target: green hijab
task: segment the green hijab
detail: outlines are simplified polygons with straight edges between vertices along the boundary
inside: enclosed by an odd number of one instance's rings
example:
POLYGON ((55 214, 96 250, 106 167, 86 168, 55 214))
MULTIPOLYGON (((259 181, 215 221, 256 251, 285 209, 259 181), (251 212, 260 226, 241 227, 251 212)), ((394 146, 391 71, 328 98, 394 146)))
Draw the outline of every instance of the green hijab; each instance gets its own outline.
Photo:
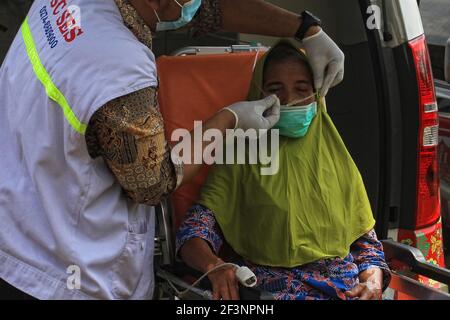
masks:
MULTIPOLYGON (((262 164, 248 165, 216 165, 211 169, 198 203, 212 210, 226 240, 238 254, 256 264, 289 268, 306 264, 323 258, 344 257, 349 254, 351 244, 374 227, 375 222, 361 176, 332 121, 326 112, 323 103, 319 101, 317 114, 312 123, 306 136, 298 139, 280 137, 279 160, 279 170, 277 174, 270 176, 261 175, 262 164)), ((268 53, 260 59, 255 69, 253 83, 248 96, 250 100, 260 99, 264 66, 268 53)), ((283 44, 290 43, 282 40, 283 44)))

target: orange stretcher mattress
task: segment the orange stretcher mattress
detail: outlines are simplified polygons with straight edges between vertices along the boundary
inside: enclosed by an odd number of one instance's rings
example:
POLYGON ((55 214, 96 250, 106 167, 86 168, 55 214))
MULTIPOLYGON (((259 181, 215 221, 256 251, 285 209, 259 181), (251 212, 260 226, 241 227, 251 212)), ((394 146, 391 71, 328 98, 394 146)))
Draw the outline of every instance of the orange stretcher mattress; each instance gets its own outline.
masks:
MULTIPOLYGON (((261 52, 248 52, 244 53, 233 53, 174 57, 162 56, 157 61, 159 80, 159 104, 164 120, 167 140, 169 141, 173 131, 178 128, 193 129, 195 120, 205 121, 222 108, 239 101, 245 100, 248 92, 256 59, 263 55, 261 52)), ((206 164, 192 182, 181 187, 172 195, 172 205, 174 209, 174 223, 176 228, 180 225, 188 209, 198 198, 201 187, 207 176, 208 168, 206 164)))

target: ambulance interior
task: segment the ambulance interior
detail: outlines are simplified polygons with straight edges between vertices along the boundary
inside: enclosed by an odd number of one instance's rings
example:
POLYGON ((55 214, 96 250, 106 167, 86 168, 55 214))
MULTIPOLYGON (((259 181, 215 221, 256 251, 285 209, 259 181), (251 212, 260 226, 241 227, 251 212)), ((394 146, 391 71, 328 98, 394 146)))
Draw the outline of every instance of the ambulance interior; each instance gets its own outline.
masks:
MULTIPOLYGON (((391 208, 400 206, 401 157, 394 156, 391 152, 396 146, 387 144, 388 136, 398 134, 398 128, 390 122, 383 91, 389 78, 380 67, 383 62, 383 55, 392 53, 377 49, 380 40, 367 30, 362 9, 369 1, 353 1, 309 0, 302 2, 308 9, 321 17, 326 32, 335 40, 346 55, 345 78, 343 82, 331 90, 326 98, 328 111, 362 175, 377 224, 376 229, 379 238, 383 240, 386 257, 394 271, 390 288, 390 298, 435 299, 450 299, 449 295, 442 291, 424 285, 412 277, 404 276, 404 270, 440 281, 450 286, 450 271, 427 263, 419 250, 394 241, 389 229, 394 229, 399 220, 399 211, 391 208)), ((160 78, 160 107, 166 124, 166 134, 169 138, 174 129, 181 127, 191 130, 195 120, 205 120, 221 108, 235 102, 246 99, 255 59, 262 49, 236 42, 234 46, 189 47, 177 50, 169 55, 161 55, 158 59, 158 70, 160 78)), ((192 183, 181 188, 169 199, 158 207, 158 226, 156 247, 157 259, 156 270, 158 282, 155 298, 165 298, 169 295, 176 295, 173 286, 179 289, 193 289, 183 298, 204 299, 206 289, 192 288, 188 284, 200 276, 175 259, 173 242, 175 229, 181 222, 186 211, 195 200, 207 173, 206 167, 192 183), (191 275, 186 279, 183 275, 186 271, 191 275)), ((276 39, 239 34, 239 40, 270 46, 276 39)), ((241 288, 242 299, 270 299, 270 295, 247 288, 241 288)), ((279 1, 276 3, 297 12, 304 10, 292 1, 279 1)))

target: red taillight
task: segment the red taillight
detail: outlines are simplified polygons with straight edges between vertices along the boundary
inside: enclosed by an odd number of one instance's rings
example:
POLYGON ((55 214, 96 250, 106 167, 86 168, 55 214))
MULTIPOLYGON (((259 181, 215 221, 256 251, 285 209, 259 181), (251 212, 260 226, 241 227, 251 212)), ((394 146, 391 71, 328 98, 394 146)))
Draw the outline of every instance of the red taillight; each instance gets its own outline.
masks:
POLYGON ((420 228, 437 222, 440 216, 439 178, 437 153, 438 141, 438 111, 435 93, 434 82, 429 54, 426 42, 425 36, 423 35, 409 42, 409 45, 412 50, 416 70, 419 93, 419 101, 420 105, 419 116, 419 135, 417 179, 417 200, 416 227, 420 228))

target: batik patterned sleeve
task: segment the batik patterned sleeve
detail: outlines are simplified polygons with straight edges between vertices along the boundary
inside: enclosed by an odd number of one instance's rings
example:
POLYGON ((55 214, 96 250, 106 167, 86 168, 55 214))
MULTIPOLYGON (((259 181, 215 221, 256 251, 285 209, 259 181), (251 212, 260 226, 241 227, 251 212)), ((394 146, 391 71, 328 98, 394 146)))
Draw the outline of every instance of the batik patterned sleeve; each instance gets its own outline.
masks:
POLYGON ((186 218, 178 230, 176 237, 176 248, 177 254, 185 242, 191 239, 198 238, 205 240, 210 246, 216 255, 218 254, 223 242, 223 237, 219 228, 218 227, 217 222, 212 211, 201 205, 194 205, 188 212, 186 218))
POLYGON ((102 156, 106 164, 114 175, 125 192, 129 197, 139 203, 150 205, 156 205, 176 188, 182 178, 182 169, 172 163, 170 155, 170 149, 165 139, 162 116, 158 108, 156 88, 146 88, 110 101, 94 113, 89 122, 86 134, 86 141, 89 153, 93 159, 102 156))
POLYGON ((355 263, 358 267, 360 273, 368 269, 373 267, 377 267, 383 270, 384 278, 384 289, 389 285, 390 279, 390 271, 388 266, 385 260, 382 244, 377 238, 375 231, 371 229, 371 231, 361 237, 351 245, 351 253, 353 257, 355 263))

